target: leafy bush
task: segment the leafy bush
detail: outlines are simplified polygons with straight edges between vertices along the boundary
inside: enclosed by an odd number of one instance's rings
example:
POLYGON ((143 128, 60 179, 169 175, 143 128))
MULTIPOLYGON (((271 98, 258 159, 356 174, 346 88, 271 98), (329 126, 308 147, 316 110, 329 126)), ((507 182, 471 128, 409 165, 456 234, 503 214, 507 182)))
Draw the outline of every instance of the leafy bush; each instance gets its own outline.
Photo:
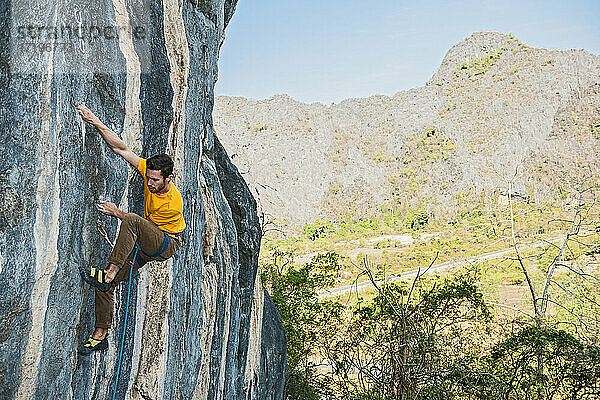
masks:
POLYGON ((333 365, 332 390, 341 399, 379 399, 384 400, 407 399, 449 399, 453 397, 453 386, 449 371, 455 371, 454 366, 468 350, 463 344, 468 341, 461 337, 463 331, 452 328, 463 324, 489 321, 490 314, 476 285, 476 274, 463 274, 443 281, 435 280, 425 282, 418 280, 414 286, 391 284, 382 286, 372 301, 360 303, 352 309, 351 317, 329 345, 326 355, 333 365))
POLYGON ((530 325, 509 335, 503 340, 495 345, 489 355, 484 358, 485 373, 478 372, 476 381, 471 381, 470 393, 477 399, 524 399, 539 400, 562 399, 591 399, 600 394, 600 347, 585 344, 567 332, 550 327, 530 325))
POLYGON ((590 126, 590 130, 592 134, 595 138, 600 139, 600 122, 595 122, 597 123, 591 123, 590 126))
POLYGON ((284 398, 292 400, 316 400, 322 398, 325 393, 321 382, 316 373, 316 366, 311 357, 318 342, 327 341, 329 336, 337 330, 343 308, 341 304, 327 300, 321 301, 318 297, 317 291, 332 285, 335 281, 339 273, 340 267, 338 254, 334 252, 328 252, 314 257, 310 262, 299 268, 291 266, 287 270, 281 269, 281 262, 277 262, 264 266, 262 275, 263 281, 270 290, 273 300, 281 316, 286 333, 288 360, 286 381, 284 398))
POLYGON ((317 219, 311 224, 305 224, 303 228, 304 236, 312 240, 316 239, 322 235, 326 232, 333 230, 333 224, 329 221, 324 221, 321 219, 317 219))
POLYGON ((427 224, 429 220, 428 214, 424 208, 421 205, 419 208, 409 211, 406 216, 406 223, 407 227, 415 231, 423 229, 427 224))

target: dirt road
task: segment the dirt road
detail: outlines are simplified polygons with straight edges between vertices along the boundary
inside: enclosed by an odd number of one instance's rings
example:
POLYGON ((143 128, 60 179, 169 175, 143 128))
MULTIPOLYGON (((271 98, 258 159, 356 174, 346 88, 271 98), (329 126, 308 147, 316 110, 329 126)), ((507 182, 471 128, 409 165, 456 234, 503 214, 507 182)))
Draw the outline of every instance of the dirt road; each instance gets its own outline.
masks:
MULTIPOLYGON (((459 260, 449 261, 433 265, 426 273, 439 272, 449 268, 466 264, 476 261, 484 261, 502 257, 515 252, 515 248, 511 247, 465 258, 459 260)), ((319 292, 319 297, 333 297, 342 295, 350 291, 360 291, 372 286, 371 281, 364 281, 359 283, 327 289, 319 292)), ((386 277, 385 281, 389 283, 405 280, 416 277, 419 271, 423 272, 423 270, 416 269, 399 274, 390 275, 386 277)), ((519 251, 531 248, 540 247, 549 243, 564 240, 566 236, 563 235, 545 240, 542 240, 522 245, 517 246, 519 251)), ((383 283, 383 279, 376 282, 383 283)))

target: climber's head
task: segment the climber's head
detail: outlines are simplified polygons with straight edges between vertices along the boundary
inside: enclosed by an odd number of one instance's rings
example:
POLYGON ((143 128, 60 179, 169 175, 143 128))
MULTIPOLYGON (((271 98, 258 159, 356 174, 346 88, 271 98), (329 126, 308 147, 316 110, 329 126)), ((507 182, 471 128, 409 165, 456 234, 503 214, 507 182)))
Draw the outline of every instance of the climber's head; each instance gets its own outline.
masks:
POLYGON ((172 179, 173 167, 173 162, 170 156, 166 154, 158 154, 148 159, 146 166, 147 166, 146 173, 148 189, 153 193, 160 193, 165 189, 172 179))

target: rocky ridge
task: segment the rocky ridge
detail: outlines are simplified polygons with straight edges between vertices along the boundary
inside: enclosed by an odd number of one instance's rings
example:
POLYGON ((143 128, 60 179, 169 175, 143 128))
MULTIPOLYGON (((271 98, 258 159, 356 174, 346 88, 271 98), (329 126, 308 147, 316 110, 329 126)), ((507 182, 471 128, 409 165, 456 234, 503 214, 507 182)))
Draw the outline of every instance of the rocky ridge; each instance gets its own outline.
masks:
POLYGON ((469 196, 496 201, 518 170, 513 190, 525 198, 550 199, 557 187, 581 178, 584 173, 595 179, 599 176, 596 158, 600 136, 600 57, 583 50, 562 51, 532 48, 513 36, 495 32, 478 32, 451 48, 426 86, 397 93, 391 97, 381 95, 349 99, 328 106, 318 103, 304 104, 282 94, 260 101, 236 97, 217 97, 213 114, 215 127, 225 147, 259 201, 259 208, 268 220, 290 227, 312 222, 317 218, 340 220, 349 214, 363 216, 378 212, 379 207, 395 203, 411 207, 425 203, 429 213, 450 216, 455 206, 469 196), (581 164, 586 164, 587 172, 581 170, 581 164))

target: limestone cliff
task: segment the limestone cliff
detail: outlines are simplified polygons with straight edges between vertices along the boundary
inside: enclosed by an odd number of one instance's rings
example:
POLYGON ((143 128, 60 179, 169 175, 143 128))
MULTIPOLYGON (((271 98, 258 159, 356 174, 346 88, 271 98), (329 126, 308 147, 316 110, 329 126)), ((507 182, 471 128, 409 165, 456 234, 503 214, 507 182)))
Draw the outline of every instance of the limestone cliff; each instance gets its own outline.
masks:
MULTIPOLYGON (((135 151, 145 157, 164 151, 175 157, 176 182, 184 198, 184 215, 187 222, 183 245, 174 258, 163 264, 148 264, 133 281, 123 361, 116 399, 281 399, 286 362, 285 337, 280 317, 256 273, 261 234, 254 198, 214 134, 211 116, 218 55, 225 29, 235 9, 236 0, 94 0, 0 2, 0 125, 3 129, 0 144, 0 399, 112 399, 121 330, 111 330, 109 351, 87 357, 78 356, 76 348, 93 329, 93 290, 78 277, 79 265, 103 265, 111 249, 95 231, 99 220, 114 238, 118 228, 116 219, 98 215, 93 203, 100 198, 112 201, 126 211, 141 212, 141 178, 105 145, 93 127, 82 124, 73 106, 84 102, 135 151)), ((126 284, 117 289, 114 327, 124 326, 126 284)))

